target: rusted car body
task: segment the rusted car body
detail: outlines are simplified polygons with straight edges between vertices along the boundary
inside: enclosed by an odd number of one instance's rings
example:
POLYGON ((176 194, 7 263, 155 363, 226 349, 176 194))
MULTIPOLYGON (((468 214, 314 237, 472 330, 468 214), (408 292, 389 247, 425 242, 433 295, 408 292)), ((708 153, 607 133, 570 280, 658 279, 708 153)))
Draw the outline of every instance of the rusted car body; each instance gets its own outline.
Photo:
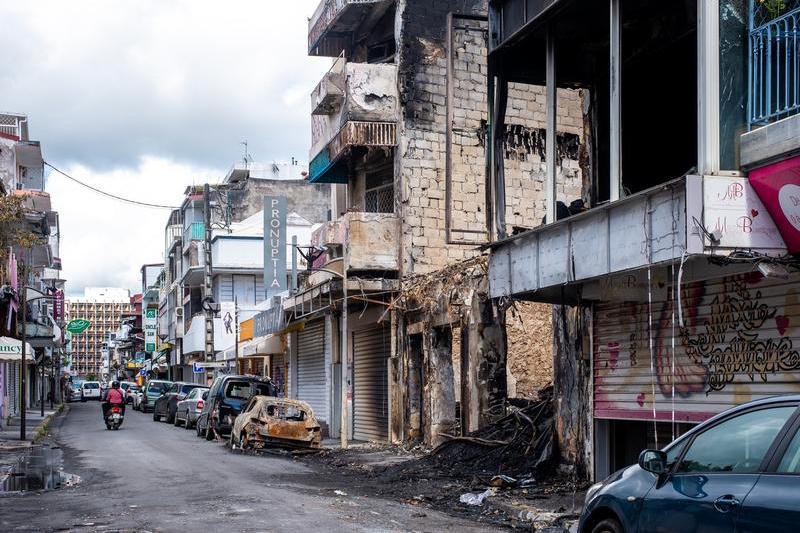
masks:
POLYGON ((257 449, 267 447, 307 448, 321 448, 321 429, 309 404, 299 400, 286 399, 259 395, 252 398, 234 422, 230 437, 231 445, 243 449, 257 449))

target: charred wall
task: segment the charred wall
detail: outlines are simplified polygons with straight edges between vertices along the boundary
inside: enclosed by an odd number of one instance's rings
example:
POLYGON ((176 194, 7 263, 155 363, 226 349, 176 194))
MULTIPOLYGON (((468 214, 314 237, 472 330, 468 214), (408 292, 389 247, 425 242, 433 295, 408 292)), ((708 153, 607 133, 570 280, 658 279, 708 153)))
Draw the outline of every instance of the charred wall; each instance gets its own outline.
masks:
POLYGON ((279 180, 248 178, 242 190, 231 190, 228 195, 232 210, 232 216, 233 222, 239 222, 263 209, 263 196, 286 196, 288 200, 288 213, 296 212, 301 216, 313 223, 319 223, 327 221, 330 208, 330 184, 311 184, 304 180, 279 180))

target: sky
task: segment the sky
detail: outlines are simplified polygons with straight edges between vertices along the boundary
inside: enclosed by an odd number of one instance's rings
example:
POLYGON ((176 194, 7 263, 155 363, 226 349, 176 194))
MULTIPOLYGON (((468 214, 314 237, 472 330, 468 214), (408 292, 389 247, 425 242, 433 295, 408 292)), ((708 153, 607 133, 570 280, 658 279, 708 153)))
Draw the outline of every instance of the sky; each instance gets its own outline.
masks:
MULTIPOLYGON (((330 65, 330 59, 307 57, 307 23, 319 0, 169 0, 69 0, 38 0, 0 3, 2 67, 0 71, 0 111, 28 114, 31 139, 41 141, 45 160, 78 179, 113 194, 145 202, 179 206, 186 185, 221 180, 229 168, 243 156, 242 140, 247 140, 249 153, 259 162, 288 161, 293 157, 307 162, 310 143, 310 94, 330 65)), ((163 261, 164 229, 169 211, 128 205, 100 196, 50 171, 47 186, 61 222, 61 254, 68 295, 81 295, 85 286, 114 286, 140 292, 140 265, 163 261)))

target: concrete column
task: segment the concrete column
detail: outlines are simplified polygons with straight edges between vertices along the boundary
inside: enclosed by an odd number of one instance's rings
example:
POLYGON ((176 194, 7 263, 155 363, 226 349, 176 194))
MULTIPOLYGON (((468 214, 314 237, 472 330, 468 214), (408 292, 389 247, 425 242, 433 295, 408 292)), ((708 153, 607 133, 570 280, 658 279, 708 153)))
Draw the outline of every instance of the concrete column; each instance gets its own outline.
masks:
POLYGON ((495 308, 492 301, 476 291, 473 296, 466 323, 462 325, 461 359, 462 363, 462 381, 461 402, 462 424, 465 433, 474 431, 492 422, 491 413, 496 406, 495 414, 502 413, 502 408, 507 396, 507 378, 506 374, 507 346, 504 317, 495 308))
POLYGON ((452 362, 452 330, 448 326, 429 329, 426 333, 425 382, 424 407, 423 411, 425 416, 425 439, 428 444, 435 446, 446 440, 441 434, 453 435, 455 423, 455 407, 454 380, 452 362))
POLYGON ((406 378, 407 388, 405 406, 406 410, 405 421, 406 428, 404 438, 411 442, 419 442, 423 440, 422 414, 424 407, 424 389, 423 385, 424 365, 423 335, 408 335, 408 345, 406 349, 406 378))

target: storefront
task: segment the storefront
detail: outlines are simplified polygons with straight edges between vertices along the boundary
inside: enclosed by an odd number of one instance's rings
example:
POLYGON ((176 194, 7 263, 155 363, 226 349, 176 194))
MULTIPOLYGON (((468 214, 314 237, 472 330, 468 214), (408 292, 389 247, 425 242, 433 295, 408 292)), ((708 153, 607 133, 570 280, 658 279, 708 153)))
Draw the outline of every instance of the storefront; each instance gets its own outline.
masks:
POLYGON ((322 318, 305 324, 304 328, 295 334, 296 342, 296 360, 294 380, 296 384, 296 389, 292 396, 306 402, 312 407, 317 419, 323 428, 323 433, 327 434, 330 417, 329 400, 330 382, 331 336, 329 318, 322 318))
POLYGON ((764 277, 757 272, 682 284, 679 302, 670 280, 653 279, 649 298, 595 304, 593 315, 593 411, 595 422, 596 466, 598 478, 635 461, 642 448, 663 446, 695 424, 729 408, 761 397, 800 393, 800 275, 792 275, 786 279, 764 277))
POLYGON ((353 436, 355 440, 386 442, 388 438, 389 412, 388 379, 388 363, 391 350, 391 337, 390 328, 385 325, 377 324, 370 328, 353 332, 353 436))

